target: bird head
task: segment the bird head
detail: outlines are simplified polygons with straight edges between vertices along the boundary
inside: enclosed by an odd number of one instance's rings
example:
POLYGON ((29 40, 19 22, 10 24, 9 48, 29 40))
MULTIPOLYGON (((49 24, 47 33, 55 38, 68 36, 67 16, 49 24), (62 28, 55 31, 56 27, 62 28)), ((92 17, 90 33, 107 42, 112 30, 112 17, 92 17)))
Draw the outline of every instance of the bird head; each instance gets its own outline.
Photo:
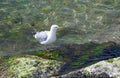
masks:
POLYGON ((61 28, 57 25, 52 25, 51 28, 53 30, 58 30, 56 29, 61 28))

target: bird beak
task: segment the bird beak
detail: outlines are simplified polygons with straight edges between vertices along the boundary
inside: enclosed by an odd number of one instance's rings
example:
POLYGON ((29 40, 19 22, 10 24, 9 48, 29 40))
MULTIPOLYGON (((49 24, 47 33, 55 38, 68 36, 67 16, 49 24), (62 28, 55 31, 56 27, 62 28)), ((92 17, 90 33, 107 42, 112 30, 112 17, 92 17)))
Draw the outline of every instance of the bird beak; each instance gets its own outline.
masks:
POLYGON ((58 31, 62 31, 63 29, 63 27, 58 27, 58 31))
POLYGON ((57 28, 61 28, 63 27, 59 27, 57 28))

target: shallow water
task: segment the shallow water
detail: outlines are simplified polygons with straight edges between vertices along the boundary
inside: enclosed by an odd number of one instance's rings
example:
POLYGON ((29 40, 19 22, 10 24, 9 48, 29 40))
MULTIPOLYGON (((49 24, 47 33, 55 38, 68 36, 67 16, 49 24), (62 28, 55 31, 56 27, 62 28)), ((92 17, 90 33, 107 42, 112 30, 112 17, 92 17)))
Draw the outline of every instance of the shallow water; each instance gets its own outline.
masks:
POLYGON ((88 43, 91 41, 98 43, 108 42, 111 41, 119 43, 120 41, 120 4, 120 0, 71 0, 0 0, 0 38, 2 43, 0 45, 0 54, 6 55, 6 53, 13 52, 13 53, 18 52, 18 54, 22 52, 24 52, 24 47, 27 51, 31 50, 31 46, 33 51, 35 48, 36 50, 35 46, 32 45, 37 43, 34 38, 33 39, 32 33, 36 31, 46 30, 50 30, 49 29, 52 24, 58 24, 63 29, 58 30, 58 35, 57 33, 58 38, 55 44, 61 44, 61 42, 64 44, 81 44, 88 43), (30 45, 26 47, 23 46, 23 44, 26 46, 25 44, 30 45), (17 50, 16 50, 11 46, 15 46, 17 50), (18 42, 20 43, 15 43, 18 42))

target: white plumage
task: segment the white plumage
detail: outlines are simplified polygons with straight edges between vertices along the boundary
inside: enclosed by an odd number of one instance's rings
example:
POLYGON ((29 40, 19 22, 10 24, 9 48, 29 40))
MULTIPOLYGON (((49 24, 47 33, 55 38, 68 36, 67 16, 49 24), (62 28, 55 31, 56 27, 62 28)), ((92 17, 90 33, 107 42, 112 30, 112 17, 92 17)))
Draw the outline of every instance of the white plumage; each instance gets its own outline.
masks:
POLYGON ((56 39, 56 32, 59 27, 58 25, 52 25, 50 31, 46 31, 36 32, 35 36, 34 34, 35 39, 41 43, 42 44, 48 44, 53 43, 56 39))

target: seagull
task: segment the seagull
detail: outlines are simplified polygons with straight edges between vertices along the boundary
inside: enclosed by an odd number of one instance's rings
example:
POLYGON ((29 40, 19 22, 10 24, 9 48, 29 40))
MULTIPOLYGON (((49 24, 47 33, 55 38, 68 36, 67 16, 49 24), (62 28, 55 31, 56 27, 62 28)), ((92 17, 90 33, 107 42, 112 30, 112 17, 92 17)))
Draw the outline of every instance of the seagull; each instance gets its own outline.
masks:
POLYGON ((37 34, 33 35, 36 40, 40 42, 40 44, 49 44, 53 43, 56 39, 56 32, 58 28, 61 28, 57 25, 52 25, 50 29, 50 31, 45 31, 37 32, 35 33, 37 34))

